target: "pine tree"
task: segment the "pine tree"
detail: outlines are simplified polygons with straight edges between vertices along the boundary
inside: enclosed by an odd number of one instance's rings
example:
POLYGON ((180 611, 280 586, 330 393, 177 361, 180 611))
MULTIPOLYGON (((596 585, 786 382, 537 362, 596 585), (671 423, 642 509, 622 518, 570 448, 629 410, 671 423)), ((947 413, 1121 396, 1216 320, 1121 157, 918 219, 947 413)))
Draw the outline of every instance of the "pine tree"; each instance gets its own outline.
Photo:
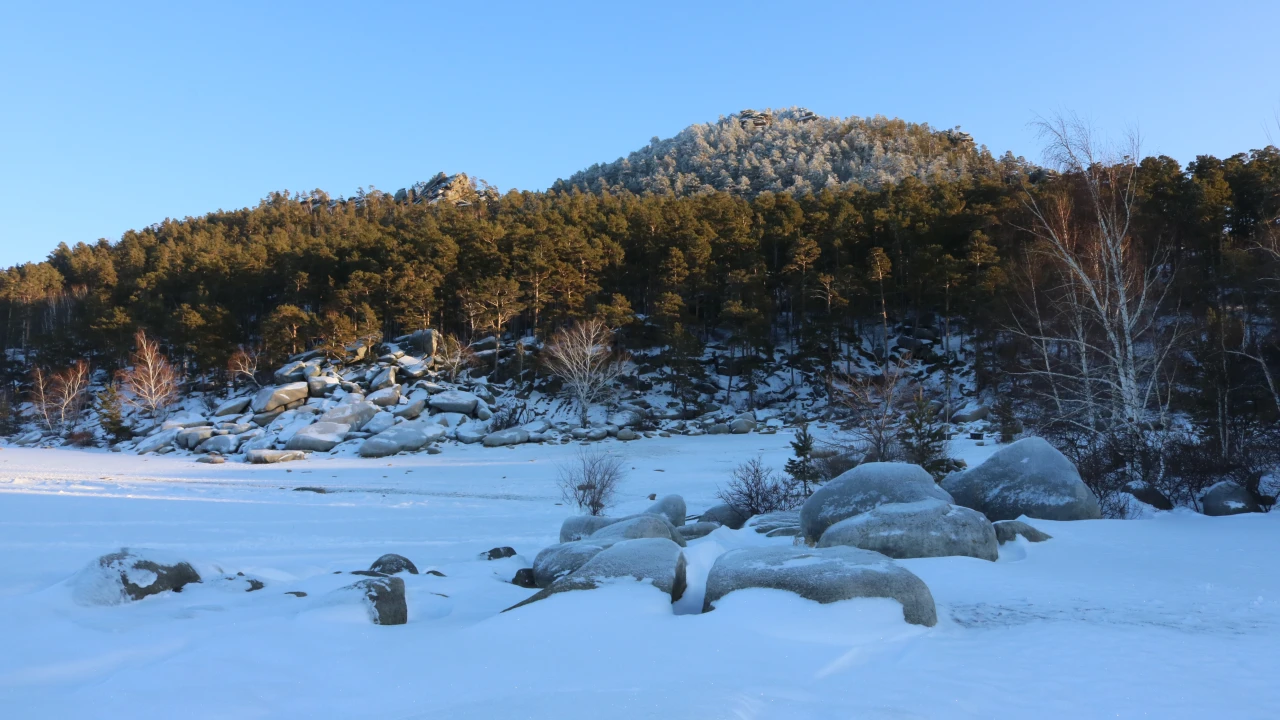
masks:
POLYGON ((794 457, 786 462, 784 469, 800 487, 805 498, 812 494, 811 485, 819 483, 820 477, 812 456, 814 448, 814 438, 808 430, 807 424, 802 424, 796 433, 795 438, 790 444, 793 449, 794 457))
POLYGON ((134 435, 132 427, 123 418, 123 404, 117 384, 110 384, 97 395, 99 422, 103 430, 111 439, 114 444, 131 439, 134 435))
POLYGON ((907 412, 899 438, 908 462, 919 465, 939 480, 950 470, 953 463, 946 455, 947 442, 945 424, 938 418, 937 413, 931 402, 927 400, 922 392, 917 392, 913 405, 907 412))

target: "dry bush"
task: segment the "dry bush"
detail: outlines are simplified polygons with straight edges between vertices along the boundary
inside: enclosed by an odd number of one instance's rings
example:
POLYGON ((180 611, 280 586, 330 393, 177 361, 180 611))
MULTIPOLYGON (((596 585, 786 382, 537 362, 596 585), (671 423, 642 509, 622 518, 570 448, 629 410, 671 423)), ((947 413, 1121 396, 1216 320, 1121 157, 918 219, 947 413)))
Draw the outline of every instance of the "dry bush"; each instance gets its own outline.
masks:
POLYGON ((620 458, 597 449, 582 449, 573 459, 559 466, 559 485, 565 502, 570 503, 591 515, 601 515, 605 509, 613 504, 624 473, 620 458))
POLYGON ((177 372, 164 356, 156 342, 147 337, 145 331, 140 329, 135 336, 135 351, 130 358, 131 367, 121 372, 122 383, 128 394, 128 402, 153 417, 178 400, 179 380, 177 372))
POLYGON ((761 458, 757 457, 738 466, 733 472, 733 478, 726 487, 718 490, 717 495, 720 500, 747 516, 792 509, 802 503, 804 498, 797 492, 794 482, 764 465, 761 458))
POLYGON ((233 383, 244 381, 252 382, 255 386, 258 385, 257 378, 261 353, 255 348, 240 346, 231 356, 228 361, 228 371, 233 383))
POLYGON ((846 375, 833 385, 837 392, 836 400, 850 411, 853 417, 852 433, 865 454, 864 461, 890 461, 899 459, 903 454, 897 435, 898 426, 903 416, 902 407, 908 383, 906 368, 910 357, 905 355, 895 362, 885 364, 878 375, 846 375))
POLYGON ((443 372, 445 372, 451 382, 456 380, 461 373, 475 365, 476 361, 475 354, 471 347, 452 334, 441 335, 437 349, 435 360, 443 372))

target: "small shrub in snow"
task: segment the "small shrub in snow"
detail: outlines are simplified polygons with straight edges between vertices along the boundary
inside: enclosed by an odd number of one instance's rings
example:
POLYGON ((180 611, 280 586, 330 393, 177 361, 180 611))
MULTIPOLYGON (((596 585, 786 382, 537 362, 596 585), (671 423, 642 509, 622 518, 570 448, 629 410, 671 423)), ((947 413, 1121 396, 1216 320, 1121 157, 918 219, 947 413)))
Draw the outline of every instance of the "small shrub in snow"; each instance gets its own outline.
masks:
POLYGON ((581 450, 573 459, 559 467, 559 484, 564 500, 591 515, 599 515, 614 502, 623 474, 621 459, 600 450, 581 450))
POLYGON ((520 426, 531 419, 527 409, 521 405, 502 408, 495 412, 489 422, 489 428, 491 432, 495 432, 520 426))
POLYGON ((718 490, 718 498, 742 514, 751 516, 795 508, 805 499, 797 493, 794 481, 777 474, 774 470, 768 467, 757 457, 738 466, 733 472, 733 478, 726 487, 718 490))

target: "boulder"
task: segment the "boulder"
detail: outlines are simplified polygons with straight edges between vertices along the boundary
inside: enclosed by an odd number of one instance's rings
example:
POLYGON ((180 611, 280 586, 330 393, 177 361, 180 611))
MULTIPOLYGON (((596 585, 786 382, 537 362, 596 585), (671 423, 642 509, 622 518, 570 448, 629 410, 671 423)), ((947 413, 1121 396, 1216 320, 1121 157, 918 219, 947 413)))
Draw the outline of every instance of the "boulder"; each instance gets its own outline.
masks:
POLYGON ((1158 490, 1143 482, 1134 482, 1125 487, 1125 490, 1137 500, 1158 510, 1168 511, 1173 509, 1173 505, 1169 498, 1158 490))
POLYGON ((532 568, 520 568, 516 573, 511 582, 513 584, 526 589, 533 589, 538 587, 535 580, 532 568))
POLYGON ((828 527, 819 540, 818 547, 848 546, 874 551, 895 559, 956 556, 967 556, 990 561, 998 560, 998 546, 996 534, 990 522, 979 512, 934 499, 929 499, 911 503, 897 503, 883 504, 864 513, 843 520, 828 527))
POLYGON ((498 348, 498 338, 495 336, 490 336, 471 343, 470 347, 475 352, 480 352, 494 350, 498 348))
POLYGON ((308 397, 309 390, 307 382, 296 382, 274 387, 262 388, 254 397, 251 404, 252 411, 256 414, 262 414, 284 409, 292 403, 304 400, 308 397))
POLYGON ((620 441, 631 441, 639 439, 640 435, 630 428, 620 428, 615 437, 620 441))
POLYGON ((745 526, 758 533, 768 535, 781 529, 789 532, 779 533, 792 536, 799 534, 801 525, 799 510, 787 510, 767 513, 754 516, 748 520, 745 526))
POLYGON ((608 424, 614 425, 620 428, 627 428, 639 424, 642 419, 640 413, 632 410, 622 410, 608 416, 608 424))
POLYGON ((513 547, 506 546, 493 548, 486 552, 480 554, 480 559, 490 561, 513 557, 517 554, 513 547))
POLYGON ((686 575, 686 561, 680 546, 665 538, 641 538, 619 542, 597 553, 577 569, 560 577, 535 595, 508 609, 511 610, 562 592, 596 589, 602 581, 629 578, 650 583, 669 595, 673 603, 681 598, 687 586, 686 575))
POLYGON ((385 367, 381 372, 378 372, 370 382, 370 390, 377 391, 390 388, 396 385, 396 366, 385 367))
POLYGON ((672 494, 661 498, 643 512, 647 514, 660 515, 665 517, 676 527, 684 525, 687 513, 686 504, 683 498, 679 495, 672 494))
POLYGON ((594 532, 587 539, 591 541, 609 543, 638 538, 668 538, 682 547, 687 544, 675 527, 662 515, 641 514, 620 519, 594 532))
POLYGON ((141 440, 135 445, 135 452, 140 455, 150 452, 155 452, 172 445, 180 429, 174 428, 175 429, 164 430, 141 440))
POLYGON ((817 542, 828 527, 840 521, 887 503, 910 503, 928 499, 936 499, 951 503, 953 498, 940 488, 929 473, 919 466, 905 463, 888 463, 872 462, 859 465, 824 484, 807 499, 800 510, 800 523, 806 542, 817 542))
POLYGON ((951 474, 941 484, 954 498, 954 503, 983 512, 991 521, 1016 519, 1022 516, 1051 520, 1075 520, 1098 519, 1101 515, 1097 499, 1081 479, 1074 465, 1041 437, 1028 437, 1017 441, 999 450, 977 467, 951 474))
POLYGON ((196 448, 206 440, 213 436, 214 432, 214 428, 209 426, 190 428, 180 430, 175 437, 174 444, 177 447, 190 450, 196 448))
POLYGON ((247 452, 245 458, 246 461, 253 464, 271 464, 301 460, 306 459, 306 453, 295 450, 278 450, 262 448, 258 449, 252 449, 247 452))
POLYGON ((281 385, 304 379, 305 364, 301 361, 289 362, 274 372, 273 378, 276 384, 281 385))
POLYGON ((714 506, 705 511, 699 518, 700 521, 709 522, 715 522, 734 530, 742 528, 749 518, 749 516, 739 511, 729 504, 722 503, 714 506))
POLYGON ((233 398, 225 401, 216 408, 213 414, 216 417, 222 417, 242 414, 248 407, 253 398, 247 396, 239 398, 233 398))
POLYGON ((330 422, 317 422, 301 429, 286 443, 286 450, 302 450, 314 452, 328 452, 344 440, 351 429, 350 425, 330 422))
POLYGON ((618 522, 619 519, 605 516, 578 515, 567 518, 563 521, 559 536, 560 542, 565 543, 588 537, 598 530, 608 525, 618 522))
POLYGON ((189 563, 146 550, 134 551, 127 548, 98 558, 73 577, 71 584, 73 600, 82 605, 115 605, 138 600, 164 592, 180 592, 186 584, 202 582, 200 576, 189 563))
POLYGON ((519 427, 514 427, 490 433, 484 436, 483 443, 486 447, 496 447, 521 444, 528 441, 530 435, 528 431, 519 427))
POLYGON ((339 383, 338 378, 329 376, 314 376, 307 379, 308 389, 308 396, 315 398, 324 397, 330 394, 338 387, 339 383))
POLYGON ((1006 520, 992 523, 998 543, 1002 545, 1007 542, 1013 541, 1017 536, 1021 536, 1030 542, 1040 542, 1051 539, 1050 535, 1036 529, 1024 522, 1016 520, 1006 520))
POLYGON ((380 625, 399 625, 407 623, 407 607, 404 581, 397 577, 382 577, 361 580, 348 587, 362 593, 372 621, 380 625))
POLYGON ((459 413, 466 415, 473 414, 480 399, 474 394, 456 390, 447 390, 431 396, 429 400, 430 407, 438 412, 459 413))
POLYGON ((683 538, 687 541, 703 537, 723 526, 719 522, 700 521, 695 523, 678 526, 677 530, 683 538))
POLYGON ((730 434, 731 430, 730 425, 723 423, 717 423, 712 425, 707 429, 707 433, 713 435, 730 434))
POLYGON ((715 603, 733 591, 750 588, 768 588, 788 591, 822 604, 856 598, 891 598, 902 604, 904 619, 909 623, 930 626, 937 624, 936 607, 930 591, 923 581, 882 554, 851 547, 835 547, 814 549, 792 546, 766 546, 731 550, 717 558, 708 575, 704 603, 704 612, 713 609, 715 603))
POLYGON ((952 422, 957 423, 964 423, 973 422, 986 419, 990 413, 990 407, 983 405, 972 405, 967 407, 963 408, 952 416, 952 422))
POLYGON ((352 431, 360 431, 379 411, 378 406, 363 400, 357 401, 345 404, 341 404, 324 413, 318 418, 318 422, 332 423, 348 425, 352 431))
POLYGON ((456 439, 460 442, 466 444, 472 444, 481 442, 488 433, 486 429, 480 426, 468 424, 458 428, 455 433, 456 439))
POLYGON ((220 455, 204 455, 196 460, 196 462, 207 464, 225 464, 225 458, 220 455))
POLYGON ((426 407, 427 401, 424 397, 415 400, 411 400, 409 403, 398 408, 393 411, 394 417, 401 417, 407 420, 412 420, 418 418, 422 414, 426 407))
POLYGON ((1243 487, 1233 482, 1223 480, 1206 489, 1201 498, 1202 513, 1209 516, 1225 516, 1249 513, 1258 513, 1263 511, 1261 504, 1255 496, 1243 487))
POLYGON ((374 415, 360 430, 375 435, 391 428, 396 424, 394 415, 390 412, 383 410, 374 415))
POLYGON ((588 540, 580 540, 553 545, 540 551, 533 562, 532 570, 536 585, 540 588, 547 588, 556 580, 578 569, 596 555, 604 550, 605 546, 588 540))
POLYGON ((227 455, 234 454, 238 449, 240 442, 240 437, 236 435, 227 434, 223 435, 216 435, 207 439, 196 448, 196 452, 203 453, 216 453, 222 455, 227 455))
POLYGON ((393 575, 402 572, 407 572, 414 575, 418 574, 418 570, 412 561, 399 554, 389 553, 381 556, 371 564, 368 570, 389 575, 393 575))
POLYGON ((400 396, 400 391, 398 386, 393 386, 374 391, 367 397, 367 401, 378 407, 384 408, 396 406, 399 402, 400 396))
POLYGON ((365 440, 358 452, 363 457, 385 457, 401 452, 411 452, 419 450, 429 442, 444 436, 444 429, 437 426, 430 433, 428 427, 412 423, 405 423, 393 427, 365 440))
POLYGON ((755 429, 756 424, 753 420, 749 420, 745 418, 738 418, 729 423, 730 432, 734 434, 746 434, 755 429))

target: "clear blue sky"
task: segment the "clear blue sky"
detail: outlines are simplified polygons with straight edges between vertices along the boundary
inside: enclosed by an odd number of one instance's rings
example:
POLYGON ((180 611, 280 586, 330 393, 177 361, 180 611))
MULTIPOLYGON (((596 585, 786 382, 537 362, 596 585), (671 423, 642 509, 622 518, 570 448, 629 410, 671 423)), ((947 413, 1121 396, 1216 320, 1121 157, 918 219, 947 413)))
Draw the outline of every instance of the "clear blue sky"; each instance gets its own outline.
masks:
POLYGON ((1266 145, 1280 106, 1280 2, 1039 3, 879 2, 867 3, 501 3, 440 5, 435 3, 8 3, 0 29, 0 265, 41 259, 59 242, 90 242, 164 219, 251 205, 271 191, 323 189, 339 196, 370 186, 391 191, 443 171, 465 171, 503 188, 539 189, 594 162, 612 160, 659 136, 748 107, 805 106, 822 115, 888 115, 944 127, 960 125, 993 150, 1040 158, 1030 119, 1066 108, 1108 130, 1139 126, 1146 151, 1188 160, 1205 153, 1223 156, 1266 145))

